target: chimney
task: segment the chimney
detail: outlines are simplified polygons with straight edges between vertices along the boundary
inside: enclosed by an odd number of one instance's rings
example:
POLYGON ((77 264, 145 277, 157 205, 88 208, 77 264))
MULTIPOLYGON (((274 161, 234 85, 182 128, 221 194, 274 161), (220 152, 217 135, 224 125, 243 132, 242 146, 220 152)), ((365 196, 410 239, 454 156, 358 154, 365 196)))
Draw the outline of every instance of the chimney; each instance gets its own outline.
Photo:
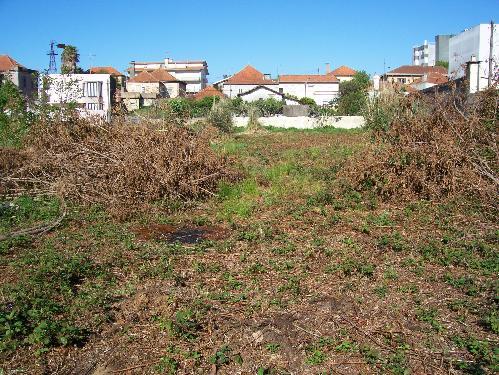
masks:
POLYGON ((330 63, 326 63, 325 66, 326 64, 326 74, 329 74, 331 70, 330 67, 330 63))
POLYGON ((470 61, 466 63, 466 79, 468 86, 469 93, 475 93, 480 90, 479 82, 480 84, 479 71, 479 67, 480 61, 477 61, 476 55, 471 55, 470 61))
POLYGON ((376 74, 373 77, 373 85, 374 91, 379 91, 380 89, 380 76, 376 74))
POLYGON ((131 66, 129 72, 130 78, 136 77, 135 76, 135 61, 131 61, 130 64, 131 66))

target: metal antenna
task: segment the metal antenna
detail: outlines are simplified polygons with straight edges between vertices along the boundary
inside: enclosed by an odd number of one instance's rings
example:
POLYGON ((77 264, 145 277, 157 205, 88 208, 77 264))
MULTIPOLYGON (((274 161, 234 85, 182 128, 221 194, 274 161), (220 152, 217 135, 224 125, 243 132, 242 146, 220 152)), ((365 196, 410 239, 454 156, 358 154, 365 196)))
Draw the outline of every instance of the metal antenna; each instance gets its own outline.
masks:
POLYGON ((55 51, 54 48, 55 41, 52 40, 50 44, 50 50, 47 54, 49 57, 49 66, 47 70, 47 74, 53 74, 57 73, 56 61, 55 56, 58 55, 55 51))

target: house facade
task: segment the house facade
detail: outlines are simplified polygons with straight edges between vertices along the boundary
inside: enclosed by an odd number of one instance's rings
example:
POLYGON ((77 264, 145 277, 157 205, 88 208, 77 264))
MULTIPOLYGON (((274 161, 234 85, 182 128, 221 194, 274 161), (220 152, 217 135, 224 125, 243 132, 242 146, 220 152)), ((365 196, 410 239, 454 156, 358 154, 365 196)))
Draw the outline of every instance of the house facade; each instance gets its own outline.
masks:
POLYGON ((340 82, 352 80, 355 75, 357 71, 347 66, 344 66, 344 65, 339 67, 328 73, 326 74, 328 75, 332 75, 337 78, 340 82))
POLYGON ((141 62, 131 61, 128 71, 131 79, 143 72, 152 72, 158 69, 165 69, 170 74, 178 80, 186 83, 186 93, 190 94, 194 94, 200 91, 206 87, 208 81, 207 76, 209 75, 207 62, 203 60, 183 61, 175 61, 167 57, 164 61, 154 62, 141 62))
POLYGON ((410 84, 406 86, 419 91, 424 90, 433 86, 443 84, 449 81, 447 75, 436 72, 432 72, 425 74, 420 78, 415 80, 410 84))
POLYGON ((20 91, 25 97, 32 98, 37 92, 38 73, 36 70, 28 69, 20 64, 8 55, 0 55, 0 82, 6 80, 11 82, 18 87, 20 91))
POLYGON ((482 90, 488 87, 488 79, 490 74, 492 81, 498 77, 496 76, 499 64, 499 42, 498 27, 494 23, 494 30, 491 29, 491 24, 481 24, 464 31, 450 38, 449 43, 449 75, 455 79, 466 76, 466 68, 469 62, 476 66, 472 67, 477 71, 471 78, 476 81, 476 89, 482 90), (492 53, 492 68, 489 73, 489 56, 491 51, 492 53), (490 47, 490 40, 492 31, 493 41, 492 52, 490 47))
POLYGON ((258 101, 256 100, 274 99, 282 102, 287 105, 299 104, 298 100, 292 99, 282 92, 276 90, 267 86, 262 85, 258 85, 251 89, 237 95, 239 97, 244 101, 249 102, 258 101))
MULTIPOLYGON (((280 75, 277 80, 272 79, 270 76, 259 71, 252 66, 248 65, 236 74, 217 83, 225 95, 229 98, 241 97, 244 101, 252 101, 260 99, 274 98, 279 100, 288 101, 292 104, 297 101, 289 98, 294 97, 300 98, 307 97, 313 99, 318 105, 324 105, 329 103, 338 97, 340 80, 332 73, 321 75, 280 75)), ((344 78, 351 79, 356 72, 352 70, 344 71, 344 78)))
POLYGON ((124 89, 126 85, 126 79, 125 75, 113 67, 109 66, 102 66, 100 67, 91 67, 89 70, 89 74, 109 74, 111 77, 111 98, 113 103, 120 102, 121 100, 121 93, 124 89))
POLYGON ((123 102, 128 110, 135 110, 139 108, 153 105, 156 100, 162 98, 173 98, 186 95, 186 83, 177 79, 163 68, 159 68, 151 72, 147 71, 143 71, 127 81, 126 88, 126 92, 122 93, 123 102))
POLYGON ((158 97, 167 98, 174 98, 180 96, 184 96, 186 92, 186 83, 178 80, 162 67, 151 72, 145 71, 128 80, 126 88, 127 92, 152 93, 158 94, 158 97))
POLYGON ((319 105, 326 105, 337 98, 339 95, 339 79, 332 74, 327 74, 325 75, 283 75, 279 76, 279 91, 285 94, 295 96, 299 98, 307 97, 312 99, 319 105))
POLYGON ((218 85, 222 87, 222 92, 229 98, 234 98, 241 94, 242 94, 259 86, 267 87, 275 91, 279 92, 278 87, 278 83, 276 80, 272 80, 269 75, 263 73, 248 65, 240 71, 227 79, 218 85))
POLYGON ((83 116, 98 116, 108 121, 111 119, 111 76, 108 74, 50 74, 41 77, 40 88, 40 94, 46 98, 48 104, 55 105, 65 105, 75 103, 78 111, 83 116))
POLYGON ((388 72, 383 75, 383 82, 386 82, 398 84, 412 84, 414 81, 422 79, 426 75, 431 73, 435 73, 440 74, 446 76, 448 71, 443 67, 439 66, 424 66, 404 65, 392 70, 388 72))

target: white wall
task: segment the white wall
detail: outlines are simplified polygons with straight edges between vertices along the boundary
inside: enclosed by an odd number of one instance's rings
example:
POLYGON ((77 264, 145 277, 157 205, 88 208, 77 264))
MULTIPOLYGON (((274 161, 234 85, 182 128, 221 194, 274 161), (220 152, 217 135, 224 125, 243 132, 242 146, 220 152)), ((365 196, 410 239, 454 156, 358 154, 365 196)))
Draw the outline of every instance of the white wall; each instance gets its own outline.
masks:
POLYGON ((336 76, 336 77, 340 82, 340 83, 345 81, 349 81, 353 79, 353 76, 336 76))
POLYGON ((307 97, 315 100, 316 104, 320 105, 327 104, 334 99, 338 97, 339 93, 339 83, 281 83, 279 84, 279 88, 282 88, 284 94, 293 95, 299 98, 307 97))
MULTIPOLYGON (((487 80, 489 73, 489 63, 490 24, 480 24, 449 39, 449 73, 451 78, 459 78, 465 76, 465 66, 466 62, 470 61, 472 55, 476 56, 477 61, 482 61, 479 65, 479 75, 480 77, 479 88, 483 89, 487 87, 487 80)), ((493 60, 493 70, 497 71, 497 67, 499 63, 499 36, 497 30, 497 25, 495 25, 494 30, 493 60)))
POLYGON ((169 73, 177 79, 186 83, 186 92, 193 93, 201 91, 202 89, 206 87, 206 77, 203 71, 181 71, 169 70, 169 73))
MULTIPOLYGON (((49 104, 78 103, 83 106, 77 110, 84 116, 91 115, 97 115, 110 120, 111 105, 110 82, 110 74, 51 74, 45 76, 47 81, 47 87, 45 92, 49 104), (89 82, 102 82, 102 91, 95 97, 84 95, 83 85, 89 82), (90 109, 89 106, 96 106, 102 104, 102 109, 90 109)), ((40 90, 44 89, 42 81, 39 84, 40 90)), ((44 79, 41 76, 40 80, 44 79)))
MULTIPOLYGON (((248 91, 260 85, 248 84, 242 84, 238 85, 234 84, 224 84, 222 91, 227 97, 232 98, 236 98, 239 93, 243 93, 248 91)), ((276 91, 278 91, 278 85, 268 85, 266 86, 276 91)))
POLYGON ((282 96, 273 92, 269 91, 262 87, 261 87, 256 90, 248 94, 241 96, 242 100, 248 102, 252 102, 261 99, 265 99, 272 98, 278 100, 282 100, 282 96))
MULTIPOLYGON (((319 118, 301 117, 271 116, 273 117, 260 117, 258 120, 261 125, 266 126, 270 126, 282 128, 313 129, 327 126, 336 128, 347 129, 360 128, 364 126, 365 122, 364 118, 361 116, 343 116, 319 118)), ((246 127, 250 117, 241 117, 237 116, 232 119, 234 119, 234 125, 237 127, 246 127)))

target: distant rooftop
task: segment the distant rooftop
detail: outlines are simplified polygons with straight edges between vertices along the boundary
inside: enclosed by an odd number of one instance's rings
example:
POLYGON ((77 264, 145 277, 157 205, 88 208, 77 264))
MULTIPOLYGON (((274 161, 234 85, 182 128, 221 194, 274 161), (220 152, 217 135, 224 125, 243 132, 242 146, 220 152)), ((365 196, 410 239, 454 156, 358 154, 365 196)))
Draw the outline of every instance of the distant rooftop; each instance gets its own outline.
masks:
POLYGON ((109 66, 103 66, 101 67, 91 67, 89 71, 90 71, 90 74, 109 74, 113 76, 122 76, 123 74, 113 67, 109 66))

